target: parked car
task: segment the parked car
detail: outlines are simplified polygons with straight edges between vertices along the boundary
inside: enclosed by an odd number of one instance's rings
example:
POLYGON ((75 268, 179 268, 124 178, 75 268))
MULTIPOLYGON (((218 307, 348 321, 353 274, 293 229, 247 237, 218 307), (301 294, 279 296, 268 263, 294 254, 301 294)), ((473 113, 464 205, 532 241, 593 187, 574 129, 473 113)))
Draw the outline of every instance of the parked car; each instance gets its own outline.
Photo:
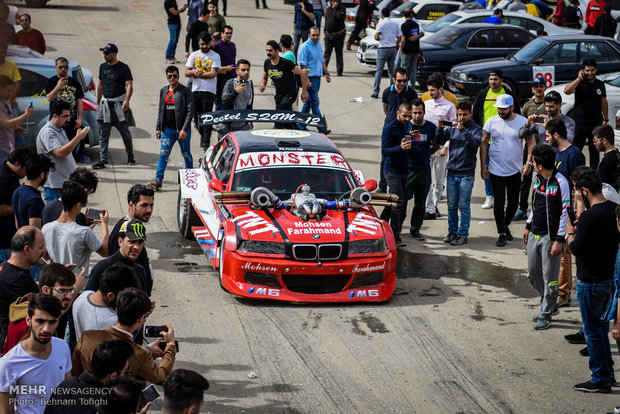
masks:
MULTIPOLYGON (((7 59, 15 63, 19 70, 22 78, 18 95, 16 99, 21 112, 32 102, 35 110, 33 115, 21 125, 26 129, 25 139, 28 146, 35 143, 38 132, 49 119, 49 102, 46 97, 47 92, 45 88, 47 79, 56 75, 54 60, 45 58, 29 57, 24 57, 13 55, 7 55, 7 59)), ((83 125, 90 127, 88 135, 73 154, 80 155, 85 145, 94 146, 99 144, 98 131, 98 125, 96 121, 96 97, 92 90, 92 75, 89 70, 91 81, 87 83, 82 69, 79 63, 75 61, 69 61, 69 75, 80 83, 85 93, 83 100, 83 125)), ((10 46, 13 51, 24 52, 24 47, 10 46)), ((27 54, 37 53, 32 51, 27 54)))
POLYGON ((376 186, 376 180, 364 181, 361 173, 353 171, 335 144, 323 134, 304 131, 259 129, 229 133, 205 152, 200 169, 179 169, 179 193, 177 214, 179 230, 185 238, 195 238, 219 274, 219 282, 226 291, 242 297, 300 302, 381 302, 391 298, 395 286, 396 248, 393 234, 388 224, 379 218, 373 206, 375 195, 370 193, 376 186))
MULTIPOLYGON (((558 26, 546 20, 524 13, 519 12, 503 11, 504 16, 503 23, 519 26, 524 28, 536 35, 541 29, 547 32, 548 35, 555 35, 583 33, 583 31, 558 26)), ((462 10, 451 13, 444 16, 424 27, 425 33, 424 40, 429 40, 434 33, 446 27, 466 23, 480 23, 492 15, 493 10, 482 10, 462 10)))
POLYGON ((620 66, 620 43, 614 39, 589 35, 565 36, 547 36, 534 39, 520 50, 506 58, 485 59, 461 64, 454 66, 446 78, 450 89, 462 95, 475 96, 487 81, 489 69, 502 69, 504 76, 504 82, 511 90, 516 91, 520 101, 527 99, 531 96, 531 80, 534 74, 532 69, 536 66, 554 66, 555 78, 555 83, 569 82, 575 79, 582 66, 582 61, 587 58, 592 58, 596 60, 599 74, 617 71, 620 66))
POLYGON ((485 23, 469 23, 446 27, 438 31, 432 39, 426 40, 424 36, 419 44, 424 61, 418 66, 418 79, 421 86, 425 87, 426 80, 431 73, 435 72, 448 73, 455 64, 477 59, 507 56, 523 47, 536 37, 526 29, 511 25, 497 25, 485 23))

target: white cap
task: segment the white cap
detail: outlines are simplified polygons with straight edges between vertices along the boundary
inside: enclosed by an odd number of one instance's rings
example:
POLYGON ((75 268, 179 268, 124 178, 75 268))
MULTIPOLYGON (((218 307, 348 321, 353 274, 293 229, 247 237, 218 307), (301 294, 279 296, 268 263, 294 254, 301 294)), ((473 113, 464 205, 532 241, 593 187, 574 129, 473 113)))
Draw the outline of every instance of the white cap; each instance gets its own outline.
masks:
POLYGON ((499 95, 496 99, 496 103, 493 106, 497 108, 507 108, 513 105, 514 101, 512 96, 508 94, 501 94, 503 95, 499 95))

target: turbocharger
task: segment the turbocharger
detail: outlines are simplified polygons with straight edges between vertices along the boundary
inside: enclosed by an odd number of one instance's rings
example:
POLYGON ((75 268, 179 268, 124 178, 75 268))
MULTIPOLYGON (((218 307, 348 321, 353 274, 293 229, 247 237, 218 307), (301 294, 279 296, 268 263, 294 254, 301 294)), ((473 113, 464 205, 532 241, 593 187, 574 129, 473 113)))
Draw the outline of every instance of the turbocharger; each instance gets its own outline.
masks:
POLYGON ((310 192, 310 186, 304 185, 301 189, 301 194, 297 194, 294 199, 294 206, 293 214, 301 218, 302 220, 307 221, 310 219, 315 219, 320 220, 319 214, 322 212, 322 208, 315 195, 310 192))

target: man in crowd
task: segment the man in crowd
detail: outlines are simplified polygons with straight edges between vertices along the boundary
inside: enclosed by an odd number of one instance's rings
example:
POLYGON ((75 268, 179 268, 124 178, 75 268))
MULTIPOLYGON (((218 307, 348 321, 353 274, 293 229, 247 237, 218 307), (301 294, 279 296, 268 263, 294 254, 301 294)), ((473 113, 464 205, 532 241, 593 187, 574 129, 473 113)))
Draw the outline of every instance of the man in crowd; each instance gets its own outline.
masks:
MULTIPOLYGON (((129 189, 127 194, 128 210, 127 215, 119 220, 115 225, 110 234, 108 245, 108 251, 112 254, 119 250, 120 246, 118 241, 120 229, 126 221, 136 219, 142 222, 143 224, 149 221, 153 211, 154 205, 154 191, 150 188, 141 184, 136 184, 129 189)), ((144 268, 146 275, 146 282, 147 280, 146 290, 151 292, 154 275, 153 270, 151 266, 146 248, 143 248, 135 262, 144 268)))
POLYGON ((117 59, 118 48, 115 44, 109 43, 104 47, 100 49, 103 53, 105 62, 100 65, 99 72, 99 79, 97 87, 97 118, 99 129, 100 161, 92 166, 96 169, 106 168, 109 161, 109 141, 112 125, 118 130, 122 138, 127 155, 127 165, 135 165, 132 138, 129 127, 135 125, 129 104, 133 93, 133 78, 129 66, 117 59))
POLYGON ((30 117, 34 112, 33 106, 29 105, 26 109, 23 114, 19 115, 15 112, 16 105, 13 105, 10 100, 13 95, 15 84, 8 76, 0 74, 0 164, 7 160, 8 154, 12 152, 16 146, 16 132, 21 132, 22 128, 18 126, 30 117))
POLYGON ((24 412, 23 407, 27 405, 32 412, 43 413, 47 400, 51 397, 52 389, 60 384, 69 374, 72 367, 69 347, 62 339, 54 337, 53 333, 56 329, 61 312, 61 303, 53 296, 40 293, 33 296, 28 305, 27 324, 31 331, 30 336, 14 347, 0 359, 0 410, 4 413, 12 412, 17 408, 16 412, 24 412), (21 386, 16 393, 11 391, 16 386, 21 386))
POLYGON ((484 180, 491 179, 495 201, 493 213, 499 237, 496 243, 497 247, 504 247, 508 241, 513 239, 509 226, 518 208, 519 189, 521 180, 521 172, 525 173, 529 172, 531 165, 529 160, 531 156, 531 150, 534 146, 534 139, 530 135, 527 139, 528 151, 528 164, 522 165, 522 143, 518 136, 519 129, 527 122, 525 118, 513 112, 514 102, 511 95, 504 94, 497 96, 495 106, 499 114, 491 117, 485 124, 483 128, 482 143, 480 149, 481 175, 484 180), (488 168, 484 165, 488 156, 489 160, 488 168))
MULTIPOLYGON (((346 32, 345 24, 346 10, 339 0, 330 0, 325 15, 326 24, 324 37, 325 47, 325 64, 328 68, 333 49, 335 51, 336 59, 337 76, 342 76, 344 67, 343 58, 343 51, 346 32)), ((316 25, 320 30, 320 24, 316 25)))
POLYGON ((312 3, 314 18, 315 26, 319 28, 321 27, 322 18, 325 13, 325 11, 327 8, 326 1, 324 0, 310 0, 311 5, 312 3))
POLYGON ((315 19, 313 7, 309 0, 296 0, 294 7, 293 32, 294 34, 294 55, 298 57, 298 49, 300 45, 308 39, 310 28, 314 26, 314 19, 315 19))
POLYGON ((54 162, 54 168, 50 173, 48 178, 43 188, 43 197, 46 202, 49 202, 60 197, 60 193, 63 183, 68 180, 69 176, 76 169, 76 164, 72 152, 77 145, 88 135, 89 128, 84 127, 79 129, 76 134, 72 139, 68 138, 63 128, 71 117, 71 108, 69 103, 65 102, 58 102, 54 107, 53 114, 50 120, 42 127, 37 136, 36 143, 38 153, 46 155, 54 162))
MULTIPOLYGON (((14 88, 10 97, 9 96, 9 101, 11 101, 15 109, 17 106, 15 99, 20 88, 21 76, 16 64, 6 59, 7 51, 7 43, 1 41, 2 37, 0 35, 0 75, 4 75, 9 77, 14 83, 14 88)), ((12 29, 12 25, 10 25, 12 29)))
POLYGON ((181 28, 181 21, 180 14, 184 12, 189 6, 186 2, 179 10, 176 0, 164 0, 164 7, 167 17, 167 23, 169 34, 169 41, 165 52, 166 58, 166 63, 171 64, 179 63, 175 56, 176 56, 176 50, 181 28))
POLYGON ((64 124, 63 128, 66 133, 67 137, 74 137, 78 129, 82 127, 83 115, 83 104, 84 92, 80 83, 74 78, 69 76, 69 64, 67 58, 60 57, 55 60, 55 65, 56 75, 48 79, 46 85, 45 89, 47 93, 46 97, 50 103, 50 116, 54 115, 56 103, 65 102, 69 103, 71 118, 64 124))
POLYGON ((404 40, 401 43, 401 59, 403 68, 407 71, 409 79, 411 83, 411 87, 414 88, 417 80, 417 66, 420 53, 420 39, 424 34, 424 30, 413 18, 413 13, 410 8, 406 8, 403 13, 405 21, 401 26, 401 32, 404 40))
POLYGON ((607 184, 614 188, 617 192, 619 190, 618 173, 620 165, 620 155, 614 144, 614 132, 612 126, 608 125, 601 125, 593 129, 594 143, 598 151, 604 153, 604 155, 598 166, 598 172, 602 182, 607 184))
POLYGON ((51 263, 44 266, 40 274, 39 285, 42 293, 56 297, 61 302, 61 315, 55 336, 64 339, 69 314, 73 303, 84 286, 86 277, 86 269, 73 269, 80 273, 74 274, 68 267, 59 263, 51 263))
POLYGON ((389 220, 395 239, 396 247, 403 247, 407 244, 401 239, 400 235, 402 226, 401 217, 405 200, 405 187, 407 182, 408 170, 408 152, 411 148, 412 137, 411 132, 411 113, 412 109, 411 104, 407 102, 403 102, 399 106, 396 114, 396 118, 384 126, 382 136, 382 158, 386 160, 383 166, 385 178, 390 192, 397 195, 398 199, 395 207, 390 209, 386 208, 382 216, 385 220, 389 211, 389 220))
MULTIPOLYGON (((503 77, 503 72, 498 69, 490 71, 488 79, 488 86, 481 90, 474 99, 473 106, 473 121, 480 125, 484 126, 491 117, 498 115, 498 111, 495 105, 498 96, 504 94, 508 94, 512 96, 514 105, 514 112, 519 115, 520 111, 518 100, 511 90, 506 91, 502 85, 503 77)), ((482 206, 483 209, 489 209, 494 207, 494 199, 493 188, 490 181, 485 179, 485 187, 486 199, 482 206)), ((489 160, 481 160, 481 164, 488 168, 489 160)))
MULTIPOLYGON (((198 40, 199 35, 203 32, 208 32, 209 28, 208 23, 209 16, 209 12, 207 8, 203 7, 200 12, 200 15, 197 20, 190 25, 186 36, 185 45, 185 56, 186 58, 190 56, 190 49, 192 53, 193 52, 199 49, 198 40), (190 42, 191 44, 191 50, 190 47, 190 42)), ((188 83, 188 89, 190 86, 188 83)))
POLYGON ((414 205, 412 209, 410 223, 410 233, 413 238, 420 241, 426 240, 420 231, 425 215, 425 206, 427 197, 431 183, 431 168, 430 164, 431 148, 435 143, 435 138, 437 126, 425 118, 425 105, 423 101, 419 99, 415 99, 412 104, 411 148, 408 152, 409 157, 408 164, 409 169, 405 191, 405 197, 403 211, 401 218, 401 224, 406 219, 407 200, 414 199, 414 205))
MULTIPOLYGON (((223 16, 219 14, 218 9, 217 1, 210 1, 206 3, 209 11, 209 20, 208 18, 209 31, 214 41, 220 40, 223 28, 226 24, 226 20, 223 16)), ((225 13, 225 0, 224 2, 224 15, 225 13)))
POLYGON ((225 25, 222 30, 222 37, 214 44, 213 49, 220 57, 221 63, 221 67, 217 75, 217 85, 216 102, 215 106, 217 110, 222 109, 222 103, 221 101, 222 91, 226 82, 230 79, 234 79, 236 76, 235 64, 237 51, 235 43, 231 41, 233 34, 233 29, 230 25, 225 25))
POLYGON ((167 414, 186 413, 191 414, 200 412, 201 407, 204 401, 204 393, 209 389, 209 381, 201 375, 194 371, 182 369, 176 369, 170 373, 163 384, 164 392, 162 414, 167 414))
POLYGON ((201 138, 200 143, 201 149, 206 150, 210 145, 210 141, 212 129, 212 125, 199 126, 199 116, 205 113, 211 112, 216 99, 217 87, 217 82, 216 77, 221 65, 220 56, 211 49, 212 36, 207 32, 203 32, 198 35, 199 41, 199 50, 194 51, 189 57, 185 69, 185 76, 192 79, 192 88, 193 108, 196 124, 200 132, 201 138))
MULTIPOLYGON (((552 119, 546 123, 545 127, 546 131, 546 142, 555 148, 555 162, 556 170, 568 179, 578 167, 585 164, 585 158, 582 152, 570 143, 567 137, 568 134, 565 122, 561 119, 552 119)), ((568 306, 570 302, 570 292, 572 288, 572 263, 570 249, 565 249, 562 255, 559 273, 559 280, 557 306, 560 307, 568 306)), ((571 205, 573 200, 572 191, 570 191, 571 205)))
POLYGON ((375 40, 379 41, 379 47, 377 53, 376 70, 374 80, 374 88, 371 97, 377 98, 380 91, 380 84, 384 67, 387 63, 388 71, 388 78, 393 79, 395 58, 402 38, 401 30, 397 23, 390 19, 388 8, 384 8, 381 12, 382 16, 376 27, 375 40))
POLYGON ((616 204, 605 199, 602 193, 602 181, 593 169, 582 170, 573 178, 575 193, 575 197, 590 207, 579 215, 579 220, 576 228, 569 222, 566 229, 566 239, 572 254, 576 257, 577 269, 577 295, 589 356, 589 366, 593 377, 588 381, 575 385, 574 389, 579 391, 609 393, 611 389, 611 379, 614 375, 608 333, 609 322, 600 319, 614 290, 614 266, 618 243, 620 239, 616 222, 615 210, 616 204))
POLYGON ((136 262, 143 249, 146 238, 146 230, 143 224, 140 220, 134 218, 126 221, 122 224, 119 230, 117 241, 119 248, 115 253, 97 263, 90 273, 86 287, 87 290, 95 291, 99 290, 100 284, 100 279, 105 270, 116 264, 121 264, 130 268, 136 276, 137 283, 137 287, 145 292, 150 296, 152 288, 152 281, 147 280, 147 275, 143 267, 136 262))
MULTIPOLYGON (((94 171, 85 167, 78 167, 70 174, 68 181, 75 182, 82 186, 85 190, 88 197, 95 193, 98 185, 98 179, 94 171)), ((44 225, 59 218, 63 210, 63 205, 60 197, 47 203, 43 209, 42 214, 42 225, 44 225)), ((76 221, 79 225, 86 226, 91 224, 85 214, 80 212, 76 217, 76 221)), ((97 223, 98 219, 92 222, 97 223)))
POLYGON ((156 124, 156 137, 161 140, 160 154, 154 181, 148 185, 156 191, 161 190, 163 180, 169 157, 175 142, 178 142, 180 150, 185 162, 185 168, 189 169, 193 168, 193 158, 191 152, 191 122, 193 114, 193 104, 191 91, 179 82, 179 69, 172 65, 166 68, 167 85, 161 88, 159 95, 158 113, 156 124))
POLYGON ((134 354, 133 348, 127 342, 119 340, 108 340, 99 344, 95 349, 92 356, 90 369, 81 373, 79 377, 68 377, 56 387, 56 393, 51 396, 45 409, 45 414, 77 414, 94 413, 97 409, 101 398, 85 398, 86 395, 93 395, 96 391, 100 391, 100 395, 105 395, 103 389, 112 379, 126 375, 129 371, 129 360, 134 354))
POLYGON ((19 22, 23 29, 16 33, 15 38, 15 43, 28 47, 33 50, 42 54, 44 54, 46 50, 46 43, 43 34, 38 30, 31 27, 31 16, 26 13, 19 15, 19 22))
MULTIPOLYGON (((297 88, 295 75, 299 75, 302 83, 302 89, 301 98, 304 103, 308 100, 308 96, 307 91, 309 84, 307 73, 291 61, 280 57, 278 50, 278 42, 271 40, 266 43, 266 52, 267 58, 264 63, 264 73, 261 79, 259 91, 264 92, 266 88, 268 79, 272 81, 275 87, 274 101, 276 110, 292 110, 292 106, 297 98, 297 88)), ((276 128, 290 128, 289 124, 274 123, 276 128)))
POLYGON ((447 169, 448 235, 442 240, 455 246, 460 246, 466 244, 468 239, 471 216, 471 196, 475 179, 476 159, 478 149, 481 143, 482 129, 472 119, 471 103, 467 100, 458 103, 456 115, 456 123, 451 126, 439 126, 437 132, 437 142, 442 143, 449 140, 450 146, 450 152, 447 169), (459 211, 461 215, 459 226, 459 211))
POLYGON ((601 36, 605 36, 613 38, 615 37, 618 23, 611 14, 613 7, 612 3, 605 3, 604 9, 604 13, 596 19, 594 27, 592 34, 601 36))
POLYGON ((31 226, 26 226, 17 230, 11 241, 11 255, 9 259, 0 264, 0 344, 4 344, 9 324, 9 307, 16 299, 28 293, 39 293, 39 288, 33 279, 29 270, 30 266, 41 262, 41 258, 45 248, 45 243, 44 236, 38 228, 31 226))
POLYGON ((174 365, 176 352, 173 329, 170 325, 166 324, 167 331, 160 333, 166 343, 163 359, 160 364, 156 364, 151 352, 133 341, 133 334, 137 332, 145 322, 147 315, 151 309, 151 301, 146 293, 138 289, 129 288, 120 292, 117 298, 116 309, 118 320, 117 324, 102 331, 94 330, 84 331, 74 351, 72 360, 73 364, 72 375, 77 376, 86 370, 90 370, 93 351, 103 341, 114 339, 122 340, 131 344, 135 354, 129 359, 130 371, 129 376, 138 377, 155 384, 161 384, 172 370, 174 365))
POLYGON ((590 0, 587 5, 585 13, 585 21, 586 25, 585 34, 595 34, 594 29, 595 24, 597 19, 604 13, 604 7, 606 4, 604 0, 590 0))
POLYGON ((594 59, 588 58, 583 61, 583 69, 579 71, 579 76, 565 87, 564 92, 568 95, 575 93, 575 104, 573 110, 573 118, 576 125, 574 143, 580 150, 583 150, 584 144, 588 143, 590 162, 590 167, 596 169, 599 162, 599 154, 593 142, 592 130, 597 126, 609 122, 608 115, 608 105, 606 94, 605 83, 596 78, 597 65, 594 59))
POLYGON ((556 303, 558 295, 558 278, 562 252, 564 247, 566 226, 568 219, 567 209, 570 205, 570 187, 567 179, 555 170, 555 151, 549 145, 538 144, 532 149, 533 166, 536 173, 536 180, 533 187, 534 193, 532 207, 523 235, 523 240, 527 247, 528 271, 530 281, 541 299, 540 311, 536 314, 533 329, 538 330, 547 329, 551 323, 551 318, 556 308, 556 303))
MULTIPOLYGON (((237 77, 233 79, 229 79, 226 83, 222 93, 222 99, 223 109, 228 110, 245 110, 253 108, 254 94, 253 82, 250 78, 250 62, 244 59, 240 59, 237 63, 237 77)), ((248 122, 238 121, 223 123, 218 131, 218 136, 222 138, 227 132, 242 130, 248 130, 252 128, 252 124, 248 122)))
POLYGON ((98 238, 90 227, 80 225, 76 223, 76 217, 87 201, 86 191, 77 183, 68 181, 63 184, 61 195, 63 207, 63 211, 58 220, 47 223, 42 229, 46 242, 46 249, 51 259, 55 262, 65 264, 75 264, 78 269, 83 267, 88 272, 92 252, 96 252, 103 257, 108 257, 108 214, 106 209, 100 215, 102 234, 102 240, 98 238))
POLYGON ((118 262, 104 270, 99 279, 99 287, 96 291, 85 289, 77 298, 74 303, 72 312, 75 330, 76 338, 80 338, 83 332, 87 330, 102 330, 115 325, 118 321, 115 309, 118 295, 124 289, 137 287, 137 282, 134 270, 130 267, 118 262))
POLYGON ((375 2, 370 0, 360 0, 357 12, 355 18, 355 25, 353 30, 351 33, 347 43, 347 50, 351 51, 351 47, 353 43, 361 39, 358 34, 363 30, 365 30, 368 24, 369 17, 375 8, 375 2))
MULTIPOLYGON (((307 113, 311 113, 320 117, 322 116, 319 106, 319 91, 321 83, 321 76, 324 75, 328 83, 332 80, 326 65, 320 40, 320 32, 318 27, 311 27, 309 34, 309 38, 301 47, 299 51, 298 58, 299 66, 303 69, 309 69, 308 78, 310 82, 310 86, 307 91, 309 99, 302 105, 302 112, 307 113)), ((325 128, 319 128, 320 133, 329 134, 329 130, 325 128)), ((301 129, 306 129, 304 125, 301 129)))
POLYGON ((54 164, 47 156, 40 154, 34 154, 27 158, 25 167, 26 177, 25 182, 13 192, 12 205, 15 217, 15 222, 18 228, 28 225, 34 226, 38 228, 42 228, 42 211, 44 206, 39 187, 45 184, 50 170, 54 168, 54 164))
POLYGON ((11 240, 16 231, 15 217, 12 205, 12 198, 15 191, 20 185, 19 180, 26 176, 26 171, 25 167, 28 157, 33 155, 32 149, 26 147, 22 147, 10 153, 6 162, 2 163, 0 167, 0 264, 11 256, 11 240))

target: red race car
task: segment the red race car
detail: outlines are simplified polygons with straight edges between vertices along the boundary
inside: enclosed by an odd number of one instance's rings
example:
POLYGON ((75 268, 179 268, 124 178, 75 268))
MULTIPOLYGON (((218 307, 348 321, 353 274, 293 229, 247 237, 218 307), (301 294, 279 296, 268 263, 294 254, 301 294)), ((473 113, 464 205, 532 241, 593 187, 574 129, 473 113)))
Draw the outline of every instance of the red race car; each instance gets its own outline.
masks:
POLYGON ((357 301, 380 302, 391 298, 395 284, 396 249, 392 231, 386 222, 378 218, 372 205, 393 205, 396 197, 390 194, 372 194, 377 181, 364 182, 360 172, 353 171, 334 143, 324 135, 304 130, 265 130, 237 131, 225 136, 205 153, 200 169, 183 169, 179 171, 178 223, 181 234, 187 238, 195 238, 219 273, 221 287, 237 296, 300 302, 344 302, 357 301))

